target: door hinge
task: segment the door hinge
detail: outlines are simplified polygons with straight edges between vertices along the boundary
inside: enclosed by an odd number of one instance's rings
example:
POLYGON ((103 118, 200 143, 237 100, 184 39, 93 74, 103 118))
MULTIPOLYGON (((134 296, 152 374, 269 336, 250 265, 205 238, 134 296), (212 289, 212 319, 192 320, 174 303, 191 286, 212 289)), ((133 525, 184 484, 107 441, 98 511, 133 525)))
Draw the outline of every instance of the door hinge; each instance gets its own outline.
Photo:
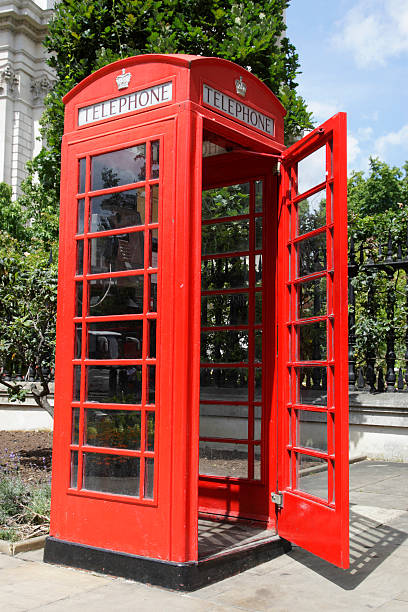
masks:
POLYGON ((276 165, 275 169, 274 174, 280 176, 281 172, 281 160, 279 159, 276 164, 276 165))
POLYGON ((271 499, 273 503, 280 507, 283 507, 283 494, 279 492, 272 492, 271 495, 271 499))

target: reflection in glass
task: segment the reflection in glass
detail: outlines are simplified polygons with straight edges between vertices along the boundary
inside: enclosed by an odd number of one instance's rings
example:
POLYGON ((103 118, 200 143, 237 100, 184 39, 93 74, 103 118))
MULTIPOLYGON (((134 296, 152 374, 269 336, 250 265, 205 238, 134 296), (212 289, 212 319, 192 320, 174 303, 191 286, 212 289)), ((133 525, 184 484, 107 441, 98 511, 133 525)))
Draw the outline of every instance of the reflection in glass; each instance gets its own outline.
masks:
POLYGON ((127 191, 104 195, 90 198, 90 232, 97 232, 133 226, 141 225, 145 223, 145 189, 134 189, 127 191))
POLYGON ((83 193, 85 192, 86 182, 86 158, 81 158, 79 161, 79 166, 78 187, 78 193, 83 193))
POLYGON ((257 254, 259 255, 255 255, 255 285, 259 287, 260 286, 262 285, 262 254, 257 254))
POLYGON ((150 411, 146 413, 146 450, 152 452, 154 451, 155 429, 155 413, 150 411))
POLYGON ((327 414, 322 412, 309 411, 303 410, 297 410, 297 446, 308 448, 323 452, 327 452, 327 414))
POLYGON ((89 300, 89 315, 98 316, 118 314, 138 314, 143 312, 143 275, 135 276, 124 276, 117 278, 109 278, 93 280, 88 282, 89 300))
POLYGON ((150 268, 158 268, 158 229, 150 230, 150 244, 149 263, 150 268))
POLYGON ((157 274, 153 274, 149 275, 149 293, 150 297, 149 302, 149 312, 157 312, 157 274))
POLYGON ((237 288, 241 288, 248 287, 248 280, 249 256, 235 257, 211 259, 202 262, 202 290, 237 288))
POLYGON ((327 314, 326 281, 326 276, 318 279, 309 281, 298 285, 298 319, 325 315, 327 314))
POLYGON ((76 268, 76 274, 78 275, 82 275, 83 273, 84 247, 84 242, 83 240, 79 240, 78 242, 77 240, 77 247, 76 268))
POLYGON ((87 380, 86 401, 93 402, 106 403, 141 404, 142 386, 142 365, 131 365, 129 366, 87 366, 87 380))
POLYGON ((127 270, 142 269, 144 266, 144 231, 139 231, 128 234, 124 234, 90 239, 90 273, 100 273, 127 270))
POLYGON ((154 487, 154 458, 145 458, 145 465, 144 488, 144 499, 153 499, 154 487))
POLYGON ((262 292, 257 292, 255 295, 255 324, 262 324, 262 292))
POLYGON ((146 144, 140 145, 107 153, 92 157, 91 162, 91 190, 105 189, 138 182, 145 180, 145 156, 146 144))
POLYGON ((212 404, 200 404, 200 437, 246 439, 248 438, 248 405, 231 405, 218 403, 212 404))
POLYGON ((212 219, 238 215, 249 214, 250 192, 250 183, 244 183, 226 187, 222 187, 205 191, 202 194, 202 219, 212 219))
POLYGON ((203 475, 209 475, 227 477, 244 478, 248 478, 248 446, 244 444, 231 444, 216 442, 207 442, 201 441, 199 445, 199 473, 203 475))
POLYGON ((262 330, 255 330, 254 339, 255 337, 255 361, 258 362, 262 362, 262 330))
POLYGON ((82 316, 82 312, 83 290, 83 282, 76 282, 75 285, 75 316, 82 316))
POLYGON ((311 456, 297 453, 297 489, 323 499, 328 500, 328 465, 326 460, 321 458, 311 456))
POLYGON ((306 405, 310 405, 327 406, 327 368, 319 366, 308 366, 304 367, 296 368, 297 382, 297 402, 306 405))
POLYGON ((223 363, 244 362, 248 361, 248 332, 244 331, 240 331, 226 330, 228 331, 206 332, 202 332, 201 337, 201 362, 208 362, 223 363))
POLYGON ((261 440, 262 424, 262 406, 260 405, 254 405, 254 440, 261 440))
POLYGON ((80 409, 76 407, 75 406, 72 410, 72 423, 71 440, 72 444, 79 444, 79 423, 80 409))
POLYGON ((305 192, 317 185, 318 185, 326 180, 326 146, 324 145, 298 163, 298 188, 297 193, 300 194, 305 192))
POLYGON ((159 185, 152 185, 150 188, 150 223, 158 223, 158 217, 159 195, 159 185))
POLYGON ((301 277, 316 272, 322 271, 326 269, 326 233, 322 231, 322 233, 300 241, 297 246, 298 254, 298 276, 301 277))
POLYGON ((202 255, 210 254, 224 253, 249 250, 249 220, 242 220, 222 223, 218 223, 210 225, 203 225, 202 230, 202 255))
POLYGON ((200 400, 215 400, 240 401, 244 403, 248 401, 248 368, 217 368, 205 367, 200 369, 200 400))
POLYGON ((255 220, 255 248, 256 250, 260 250, 262 249, 263 237, 262 239, 263 233, 263 218, 258 216, 255 220))
POLYGON ((81 366, 74 366, 73 371, 73 401, 80 401, 80 397, 81 375, 81 366))
POLYGON ((87 340, 88 358, 93 359, 142 359, 143 321, 137 320, 135 321, 122 321, 98 323, 92 323, 88 324, 88 335, 87 340))
POLYGON ((202 326, 207 327, 211 326, 232 325, 244 325, 248 323, 248 293, 240 293, 238 294, 209 295, 201 297, 201 318, 202 326))
POLYGON ((257 180, 259 181, 255 181, 255 211, 258 212, 262 212, 263 206, 263 181, 261 180, 257 180))
POLYGON ((157 357, 156 356, 156 321, 156 319, 149 320, 149 352, 148 357, 153 358, 157 357))
POLYGON ((147 402, 150 404, 155 404, 155 398, 156 376, 156 366, 149 365, 147 368, 147 402))
POLYGON ((254 400, 257 401, 261 401, 262 399, 262 368, 258 367, 256 369, 255 367, 255 371, 254 378, 255 376, 254 396, 254 400))
POLYGON ((74 358, 76 359, 80 359, 81 357, 82 341, 82 324, 75 324, 75 341, 74 358))
POLYGON ((256 480, 260 480, 261 478, 261 450, 260 446, 255 446, 254 449, 254 479, 256 480))
POLYGON ((317 193, 308 197, 307 199, 302 200, 297 204, 298 216, 298 236, 319 228, 326 225, 326 190, 322 190, 317 193))
POLYGON ((71 469, 70 484, 70 488, 77 488, 78 478, 78 451, 71 451, 71 469))
POLYGON ((78 211, 77 212, 77 233, 80 234, 84 233, 84 217, 85 199, 83 198, 79 200, 78 199, 77 207, 78 211))
POLYGON ((299 351, 298 358, 301 361, 307 361, 316 360, 318 361, 325 360, 327 356, 327 342, 326 321, 321 321, 300 326, 298 326, 298 347, 299 351))
POLYGON ((83 489, 95 491, 133 496, 139 496, 140 474, 140 461, 139 457, 129 457, 120 455, 93 453, 84 453, 83 460, 83 489))
POLYGON ((138 411, 88 409, 86 412, 86 423, 85 444, 100 447, 120 448, 134 450, 140 450, 141 444, 141 413, 138 411))
POLYGON ((150 159, 151 166, 150 177, 151 179, 155 179, 159 178, 159 149, 160 141, 152 141, 150 147, 151 145, 151 161, 150 159))

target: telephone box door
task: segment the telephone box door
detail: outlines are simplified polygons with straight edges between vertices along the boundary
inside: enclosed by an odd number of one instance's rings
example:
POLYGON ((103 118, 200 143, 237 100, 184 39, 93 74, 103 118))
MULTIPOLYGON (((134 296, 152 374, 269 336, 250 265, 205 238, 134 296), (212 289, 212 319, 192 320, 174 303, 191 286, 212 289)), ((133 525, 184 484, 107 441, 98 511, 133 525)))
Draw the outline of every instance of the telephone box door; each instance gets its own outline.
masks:
POLYGON ((281 497, 275 497, 278 533, 282 537, 343 568, 349 565, 348 520, 348 382, 347 359, 347 222, 346 165, 346 114, 339 113, 283 153, 278 240, 278 382, 278 493, 281 497))

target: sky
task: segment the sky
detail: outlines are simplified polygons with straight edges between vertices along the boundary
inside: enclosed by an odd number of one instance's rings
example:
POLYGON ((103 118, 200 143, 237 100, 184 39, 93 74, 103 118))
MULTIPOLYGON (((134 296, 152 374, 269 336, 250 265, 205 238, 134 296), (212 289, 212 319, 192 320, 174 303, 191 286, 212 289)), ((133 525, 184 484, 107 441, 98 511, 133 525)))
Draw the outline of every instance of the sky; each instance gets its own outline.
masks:
POLYGON ((408 158, 408 0, 291 0, 286 16, 287 24, 287 35, 298 52, 302 72, 296 80, 299 84, 298 93, 304 98, 317 126, 340 110, 348 113, 348 170, 368 170, 370 156, 376 156, 391 165, 401 167, 408 158))

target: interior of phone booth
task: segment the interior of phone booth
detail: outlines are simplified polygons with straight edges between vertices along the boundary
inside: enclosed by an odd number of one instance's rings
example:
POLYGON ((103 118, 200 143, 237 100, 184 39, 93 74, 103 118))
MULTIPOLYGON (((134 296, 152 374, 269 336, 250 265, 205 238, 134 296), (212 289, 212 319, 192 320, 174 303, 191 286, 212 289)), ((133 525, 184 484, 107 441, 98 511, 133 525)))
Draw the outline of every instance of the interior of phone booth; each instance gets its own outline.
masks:
POLYGON ((277 218, 277 161, 274 155, 257 150, 257 143, 243 142, 237 134, 217 133, 203 128, 202 179, 201 288, 200 400, 199 469, 199 558, 219 552, 275 538, 274 520, 269 517, 268 483, 276 461, 271 453, 270 427, 271 421, 271 384, 274 366, 273 356, 275 303, 274 297, 277 218))

